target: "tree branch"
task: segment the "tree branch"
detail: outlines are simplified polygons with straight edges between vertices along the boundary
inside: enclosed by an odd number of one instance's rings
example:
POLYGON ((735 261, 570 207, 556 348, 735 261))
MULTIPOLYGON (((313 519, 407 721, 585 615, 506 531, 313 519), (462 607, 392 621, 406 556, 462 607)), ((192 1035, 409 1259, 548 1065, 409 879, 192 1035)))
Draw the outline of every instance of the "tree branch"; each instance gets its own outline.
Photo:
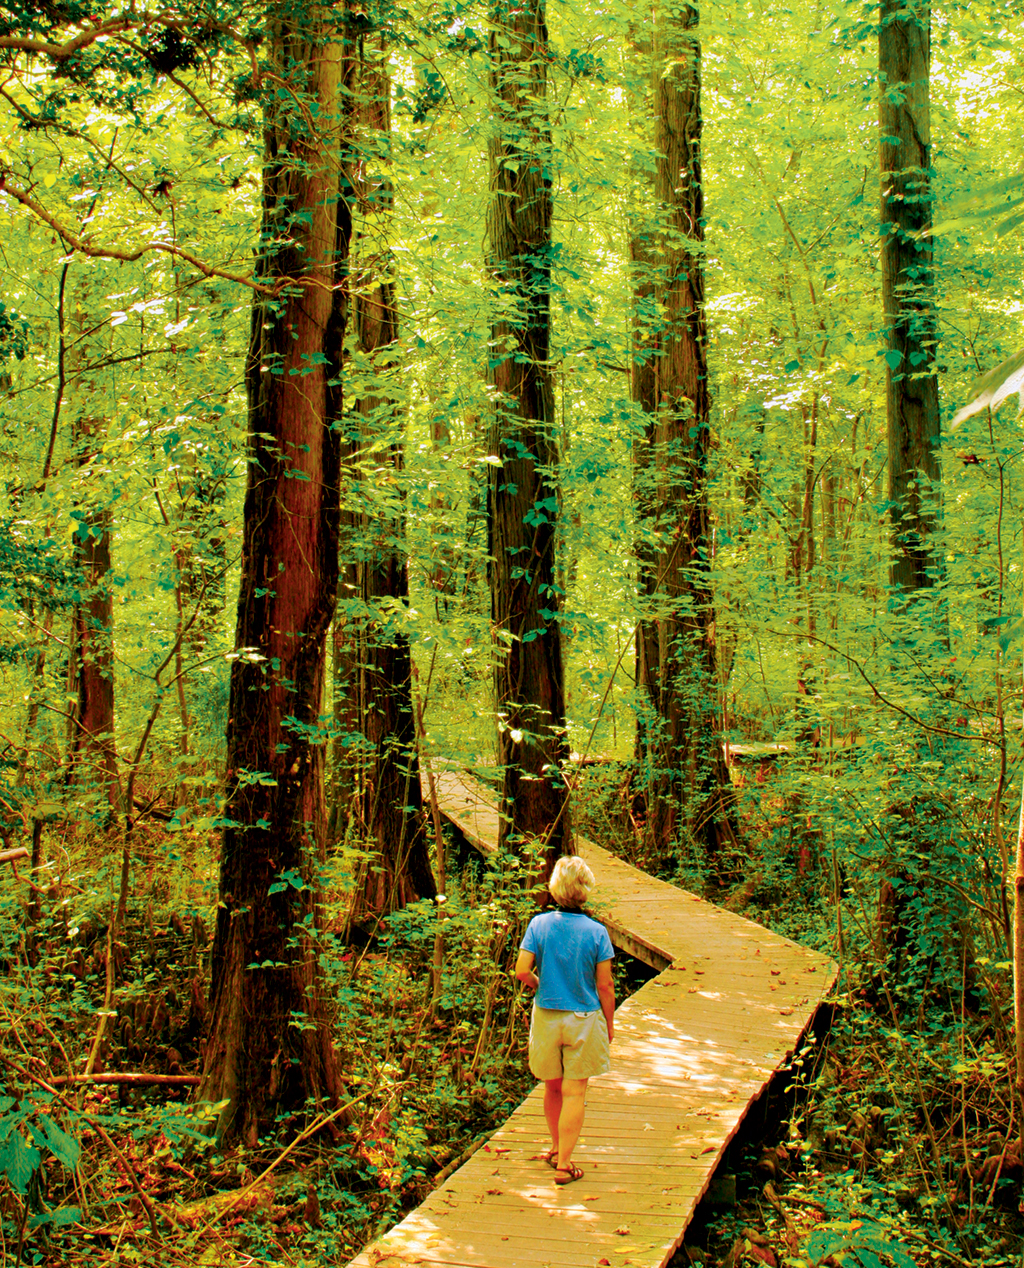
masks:
POLYGON ((161 252, 189 263, 206 277, 219 277, 243 286, 263 295, 275 295, 287 286, 308 285, 305 279, 282 278, 273 285, 258 282, 251 276, 247 277, 212 265, 172 243, 157 241, 151 241, 131 250, 94 245, 64 226, 26 191, 11 184, 4 173, 0 172, 0 193, 7 193, 58 234, 71 249, 89 257, 133 261, 138 260, 149 251, 161 252))
POLYGON ((126 30, 151 24, 153 19, 147 16, 144 20, 122 16, 86 29, 71 37, 62 44, 57 44, 44 40, 14 35, 0 36, 0 50, 40 54, 61 63, 103 37, 126 30))

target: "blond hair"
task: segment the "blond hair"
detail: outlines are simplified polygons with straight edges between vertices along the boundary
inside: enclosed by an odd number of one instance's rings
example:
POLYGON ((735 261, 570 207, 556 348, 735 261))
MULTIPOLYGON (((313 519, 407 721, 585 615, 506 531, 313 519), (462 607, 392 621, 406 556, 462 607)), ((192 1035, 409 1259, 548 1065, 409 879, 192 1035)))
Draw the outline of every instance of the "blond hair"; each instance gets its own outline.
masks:
POLYGON ((581 907, 586 901, 590 891, 596 883, 594 874, 584 860, 576 856, 562 856, 557 861, 553 869, 548 886, 551 896, 559 906, 569 908, 581 907))

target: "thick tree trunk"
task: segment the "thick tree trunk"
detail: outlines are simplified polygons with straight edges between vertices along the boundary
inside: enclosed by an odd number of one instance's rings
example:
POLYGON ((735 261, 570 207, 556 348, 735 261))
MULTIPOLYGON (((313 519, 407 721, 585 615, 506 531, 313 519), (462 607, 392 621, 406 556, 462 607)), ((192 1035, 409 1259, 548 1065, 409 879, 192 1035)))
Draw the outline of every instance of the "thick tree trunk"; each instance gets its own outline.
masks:
POLYGON ((547 866, 570 848, 567 791, 562 772, 567 755, 562 648, 558 616, 562 598, 555 583, 555 544, 560 505, 557 471, 559 458, 549 360, 551 244, 551 139, 546 107, 548 45, 543 0, 530 0, 515 6, 501 0, 493 10, 490 42, 491 82, 496 117, 489 152, 492 197, 488 217, 489 267, 512 314, 493 325, 489 369, 495 397, 486 451, 498 460, 489 470, 488 511, 493 629, 498 643, 494 686, 499 726, 499 761, 503 771, 503 842, 520 851, 536 840, 547 841, 547 866))
POLYGON ((83 586, 73 614, 71 679, 76 699, 71 736, 70 770, 79 787, 94 789, 98 815, 106 819, 117 813, 120 801, 120 782, 115 741, 113 631, 113 596, 110 586, 112 516, 105 503, 103 445, 107 431, 107 420, 96 414, 97 402, 110 397, 94 366, 109 356, 109 324, 96 314, 102 310, 92 264, 83 262, 75 282, 72 315, 69 323, 71 338, 70 369, 73 453, 78 487, 74 549, 75 564, 83 586))
POLYGON ((933 292, 933 240, 922 234, 932 226, 932 206, 929 103, 930 4, 881 0, 879 36, 882 296, 887 347, 886 360, 889 488, 895 553, 891 570, 892 583, 910 593, 932 585, 936 563, 930 538, 935 528, 940 475, 938 449, 940 422, 938 383, 935 371, 936 329, 933 292))
POLYGON ((655 225, 633 248, 634 259, 645 263, 654 286, 654 307, 640 290, 637 310, 650 314, 638 330, 634 351, 633 391, 646 416, 646 432, 635 470, 638 513, 643 524, 639 554, 639 589, 644 616, 636 632, 637 682, 644 700, 638 722, 637 759, 648 790, 648 831, 653 854, 665 864, 685 858, 692 844, 714 871, 722 843, 732 839, 730 779, 720 745, 714 623, 710 578, 707 467, 710 440, 703 268, 703 197, 700 158, 700 52, 697 7, 687 5, 671 16, 659 10, 655 22, 653 93, 656 132, 655 225))
MULTIPOLYGON (((360 565, 364 614, 361 632, 360 720, 367 748, 361 794, 361 821, 374 853, 362 870, 353 899, 352 920, 371 925, 407 903, 436 896, 423 809, 412 695, 412 663, 409 639, 396 615, 408 607, 408 570, 400 478, 404 466, 403 419, 394 384, 398 330, 393 257, 387 247, 386 222, 394 195, 386 179, 369 173, 366 162, 359 162, 352 183, 365 220, 376 227, 358 242, 359 257, 354 273, 354 315, 363 376, 369 375, 373 386, 357 403, 363 446, 376 455, 371 469, 362 468, 361 479, 381 482, 381 468, 386 472, 384 507, 376 510, 372 493, 367 491, 360 565)), ((383 70, 384 46, 373 49, 365 41, 361 60, 356 124, 368 154, 378 145, 385 160, 390 140, 390 80, 383 70)))
POLYGON ((317 867, 324 857, 326 818, 321 718, 326 638, 335 603, 338 573, 340 432, 330 426, 339 404, 328 382, 339 373, 345 318, 345 264, 351 232, 350 211, 339 181, 348 100, 344 81, 350 65, 329 12, 278 9, 266 50, 274 72, 288 92, 275 89, 267 104, 261 280, 290 279, 275 298, 259 297, 254 307, 249 363, 250 445, 236 645, 229 701, 227 800, 217 925, 212 958, 212 1017, 199 1100, 227 1102, 218 1120, 218 1136, 252 1142, 284 1112, 300 1113, 308 1098, 335 1100, 341 1088, 327 1011, 316 980, 317 867))

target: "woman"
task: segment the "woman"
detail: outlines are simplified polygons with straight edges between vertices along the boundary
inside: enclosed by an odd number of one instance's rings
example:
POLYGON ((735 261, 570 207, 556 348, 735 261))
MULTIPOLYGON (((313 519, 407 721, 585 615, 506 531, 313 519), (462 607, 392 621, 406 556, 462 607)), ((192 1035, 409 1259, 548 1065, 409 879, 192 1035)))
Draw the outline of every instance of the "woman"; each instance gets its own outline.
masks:
POLYGON ((514 975, 527 987, 536 990, 529 1039, 529 1064, 532 1073, 545 1084, 544 1111, 553 1146, 544 1158, 555 1170, 555 1185, 566 1185, 582 1177, 583 1172, 571 1159, 583 1125, 587 1080, 610 1070, 610 1046, 613 1036, 615 998, 611 964, 614 953, 606 928, 581 910, 596 881, 590 867, 579 857, 560 857, 553 870, 548 889, 557 907, 531 919, 517 958, 514 975))

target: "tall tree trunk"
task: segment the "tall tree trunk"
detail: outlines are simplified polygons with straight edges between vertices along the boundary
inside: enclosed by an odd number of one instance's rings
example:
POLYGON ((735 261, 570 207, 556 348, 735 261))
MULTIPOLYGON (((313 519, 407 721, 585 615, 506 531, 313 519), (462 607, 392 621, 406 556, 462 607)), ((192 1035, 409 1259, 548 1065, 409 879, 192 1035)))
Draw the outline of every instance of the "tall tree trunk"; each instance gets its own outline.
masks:
POLYGON ((930 11, 929 3, 881 0, 879 36, 882 297, 887 348, 886 359, 889 497, 892 509, 895 556, 891 568, 891 583, 910 593, 932 585, 936 563, 931 539, 935 527, 940 478, 938 448, 940 421, 938 383, 935 371, 936 336, 932 237, 923 235, 932 225, 932 208, 929 105, 930 11))
POLYGON ((499 1, 492 12, 490 79, 496 116, 489 149, 491 196, 488 218, 489 266, 511 315, 493 324, 488 376, 495 392, 487 452, 499 460, 489 468, 488 513, 492 622, 498 644, 495 676, 499 761, 503 771, 503 818, 501 841, 519 849, 538 839, 548 839, 547 865, 570 848, 567 791, 562 772, 567 755, 562 648, 558 616, 562 600, 555 583, 555 544, 560 505, 557 471, 559 456, 549 359, 551 263, 551 137, 546 105, 548 45, 543 0, 499 1))
POLYGON ((79 786, 94 788, 97 811, 105 820, 119 811, 120 783, 115 740, 113 630, 113 596, 110 585, 112 519, 104 488, 103 450, 108 421, 97 410, 111 395, 95 367, 109 355, 110 324, 97 315, 103 309, 94 264, 82 262, 75 280, 70 328, 70 369, 73 454, 78 488, 74 542, 75 565, 81 579, 81 597, 74 607, 70 674, 76 698, 71 736, 70 770, 79 786))
POLYGON ((348 12, 279 4, 268 23, 267 54, 275 79, 265 101, 264 217, 258 273, 264 284, 288 282, 255 302, 247 378, 250 436, 236 647, 229 700, 227 799, 217 924, 212 957, 212 1015, 199 1100, 227 1102, 218 1119, 218 1136, 252 1142, 284 1112, 300 1113, 307 1099, 337 1098, 341 1080, 316 975, 315 930, 319 917, 316 871, 325 851, 324 745, 321 728, 326 638, 336 599, 340 513, 340 431, 330 426, 341 404, 329 382, 338 378, 347 311, 345 270, 352 228, 347 192, 341 185, 351 67, 341 26, 348 12))
POLYGON ((697 6, 685 5, 670 14, 660 9, 655 18, 653 73, 656 166, 655 185, 656 223, 642 242, 634 242, 633 259, 647 263, 654 287, 654 307, 641 292, 637 301, 650 312, 634 348, 633 393, 645 412, 646 431, 635 474, 639 517, 644 521, 639 556, 639 588, 644 615, 636 632, 637 682, 645 700, 638 721, 637 760, 648 786, 648 830, 653 854, 666 863, 682 859, 690 843, 698 845, 705 860, 716 860, 723 842, 732 838, 730 779, 720 745, 714 623, 710 579, 707 466, 710 441, 703 264, 703 197, 701 173, 700 51, 697 6))
POLYGON ((359 876, 352 906, 352 920, 371 924, 408 903, 437 895, 430 863, 422 799, 412 697, 411 647, 398 614, 408 607, 408 571, 401 475, 403 467, 403 416, 396 397, 398 321, 393 273, 396 264, 388 247, 386 224, 393 198, 390 182, 367 169, 375 148, 382 149, 378 159, 387 161, 390 142, 390 79, 382 68, 385 56, 383 43, 374 49, 367 40, 362 43, 357 100, 360 157, 351 183, 366 223, 375 226, 356 243, 360 254, 353 275, 356 345, 362 359, 361 378, 369 376, 373 387, 357 401, 363 445, 374 457, 372 468, 362 467, 362 478, 381 484, 381 467, 386 474, 382 508, 374 509, 372 489, 366 492, 360 569, 365 617, 362 626, 360 715, 367 751, 361 795, 361 819, 374 852, 359 876))
MULTIPOLYGON (((891 585, 908 600, 920 599, 941 576, 944 564, 933 539, 941 512, 939 391, 935 363, 937 340, 934 288, 930 130, 930 4, 925 0, 881 0, 879 7, 879 87, 882 299, 886 338, 888 478, 892 541, 891 585)), ((920 989, 920 977, 912 977, 915 958, 922 965, 935 951, 935 930, 945 925, 944 948, 968 979, 974 973, 973 953, 962 922, 952 918, 947 904, 938 898, 926 873, 940 869, 935 860, 938 826, 946 810, 938 800, 894 780, 898 798, 890 808, 892 848, 879 904, 881 941, 887 948, 891 987, 911 994, 920 989), (905 894, 916 889, 925 901, 907 902, 905 894), (912 975, 901 983, 900 972, 912 975)), ((917 604, 913 614, 914 657, 920 654, 920 632, 929 610, 917 604)), ((934 628, 938 643, 949 643, 944 609, 937 605, 934 628)))
MULTIPOLYGON (((452 498, 440 480, 430 493, 431 527, 431 556, 429 578, 434 595, 435 612, 439 621, 447 621, 452 598, 456 594, 459 563, 458 539, 454 530, 452 498)), ((445 461, 451 454, 452 437, 448 419, 448 403, 440 401, 440 394, 436 389, 430 394, 431 416, 430 425, 432 448, 435 461, 445 461)))

